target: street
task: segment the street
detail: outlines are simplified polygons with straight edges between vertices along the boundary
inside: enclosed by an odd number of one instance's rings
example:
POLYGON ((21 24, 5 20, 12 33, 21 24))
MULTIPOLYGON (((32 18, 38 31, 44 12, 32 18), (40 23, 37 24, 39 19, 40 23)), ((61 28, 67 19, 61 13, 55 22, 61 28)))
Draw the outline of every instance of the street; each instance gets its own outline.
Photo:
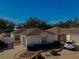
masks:
POLYGON ((23 50, 23 47, 20 45, 18 45, 13 48, 15 49, 9 49, 2 52, 0 52, 0 59, 14 59, 14 56, 18 53, 23 50))

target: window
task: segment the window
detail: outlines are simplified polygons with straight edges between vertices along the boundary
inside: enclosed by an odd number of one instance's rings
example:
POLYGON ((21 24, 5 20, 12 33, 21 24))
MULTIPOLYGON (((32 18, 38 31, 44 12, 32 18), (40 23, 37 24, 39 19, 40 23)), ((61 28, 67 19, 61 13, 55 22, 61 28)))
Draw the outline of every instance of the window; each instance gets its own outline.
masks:
POLYGON ((69 44, 73 44, 73 42, 65 42, 69 44))
POLYGON ((43 44, 47 43, 47 37, 42 37, 41 41, 43 44))
POLYGON ((15 35, 15 41, 19 41, 20 39, 20 35, 15 35))
POLYGON ((42 39, 42 43, 47 43, 47 40, 46 39, 42 39))

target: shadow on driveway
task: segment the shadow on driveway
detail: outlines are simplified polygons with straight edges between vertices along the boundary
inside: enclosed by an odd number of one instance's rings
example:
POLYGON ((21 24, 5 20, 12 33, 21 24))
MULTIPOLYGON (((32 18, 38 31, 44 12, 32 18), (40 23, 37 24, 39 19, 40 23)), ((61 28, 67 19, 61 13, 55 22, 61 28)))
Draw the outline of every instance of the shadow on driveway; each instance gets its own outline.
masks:
POLYGON ((79 44, 78 46, 77 44, 76 49, 75 51, 79 51, 79 44))
POLYGON ((14 49, 14 46, 13 46, 9 48, 8 47, 2 48, 1 47, 0 52, 4 52, 5 50, 9 50, 14 49))

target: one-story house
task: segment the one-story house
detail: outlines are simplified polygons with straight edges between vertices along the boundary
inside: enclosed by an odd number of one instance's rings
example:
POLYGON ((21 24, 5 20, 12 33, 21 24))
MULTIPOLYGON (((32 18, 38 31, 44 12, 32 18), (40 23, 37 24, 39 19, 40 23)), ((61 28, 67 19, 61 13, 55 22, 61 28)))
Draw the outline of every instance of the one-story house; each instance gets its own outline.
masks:
POLYGON ((63 28, 62 31, 62 33, 66 34, 66 40, 74 40, 77 45, 79 45, 79 28, 63 28))
POLYGON ((37 44, 43 44, 54 43, 52 42, 57 41, 57 34, 55 33, 53 33, 46 31, 36 28, 28 28, 30 29, 25 29, 20 31, 16 31, 11 34, 16 35, 20 35, 21 44, 22 44, 26 49, 28 45, 29 46, 37 44), (18 32, 19 32, 19 33, 18 34, 18 32))
POLYGON ((53 27, 55 28, 46 29, 48 30, 43 30, 36 28, 30 28, 26 29, 24 28, 18 29, 14 31, 11 33, 4 33, 4 32, 0 34, 0 40, 4 41, 4 42, 9 44, 14 43, 18 43, 22 44, 26 49, 28 45, 29 46, 36 44, 44 44, 51 43, 58 40, 61 41, 69 40, 73 40, 77 43, 75 44, 79 44, 79 28, 65 28, 53 27))
POLYGON ((6 44, 7 44, 8 49, 9 48, 13 45, 14 39, 13 38, 13 34, 12 36, 10 32, 1 31, 3 32, 0 32, 0 41, 2 41, 6 44))
POLYGON ((54 28, 47 29, 46 31, 53 33, 56 33, 58 38, 57 39, 57 40, 62 41, 64 40, 62 39, 66 39, 65 35, 66 36, 63 32, 62 34, 62 28, 58 27, 54 27, 54 28))
POLYGON ((63 40, 63 41, 66 40, 74 40, 76 43, 77 44, 79 45, 79 28, 63 28, 56 27, 52 28, 47 30, 45 30, 53 33, 57 33, 58 35, 58 37, 60 41, 63 40))

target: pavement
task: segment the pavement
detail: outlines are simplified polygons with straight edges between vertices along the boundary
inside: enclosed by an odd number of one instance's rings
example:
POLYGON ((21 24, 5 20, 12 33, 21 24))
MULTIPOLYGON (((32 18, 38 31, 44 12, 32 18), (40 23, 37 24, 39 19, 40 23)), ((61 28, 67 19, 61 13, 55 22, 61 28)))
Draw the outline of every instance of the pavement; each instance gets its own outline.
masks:
POLYGON ((23 50, 23 47, 21 45, 17 45, 16 47, 15 45, 13 49, 4 50, 3 52, 0 52, 0 59, 14 59, 14 56, 18 53, 23 50))
POLYGON ((47 59, 79 59, 79 51, 73 51, 64 49, 64 50, 58 53, 61 55, 58 56, 54 56, 49 53, 51 52, 46 52, 42 53, 42 56, 46 57, 44 58, 47 59), (45 55, 48 54, 48 56, 45 55))
MULTIPOLYGON (((43 57, 44 55, 45 59, 79 59, 79 49, 78 47, 77 51, 73 51, 64 49, 63 51, 59 52, 60 56, 54 56, 49 53, 51 52, 43 52, 42 55, 43 57), (47 53, 49 56, 46 56, 47 53)), ((13 48, 15 49, 4 50, 6 51, 0 52, 0 59, 14 59, 14 56, 18 53, 20 53, 25 50, 23 48, 21 45, 18 45, 13 48)))

